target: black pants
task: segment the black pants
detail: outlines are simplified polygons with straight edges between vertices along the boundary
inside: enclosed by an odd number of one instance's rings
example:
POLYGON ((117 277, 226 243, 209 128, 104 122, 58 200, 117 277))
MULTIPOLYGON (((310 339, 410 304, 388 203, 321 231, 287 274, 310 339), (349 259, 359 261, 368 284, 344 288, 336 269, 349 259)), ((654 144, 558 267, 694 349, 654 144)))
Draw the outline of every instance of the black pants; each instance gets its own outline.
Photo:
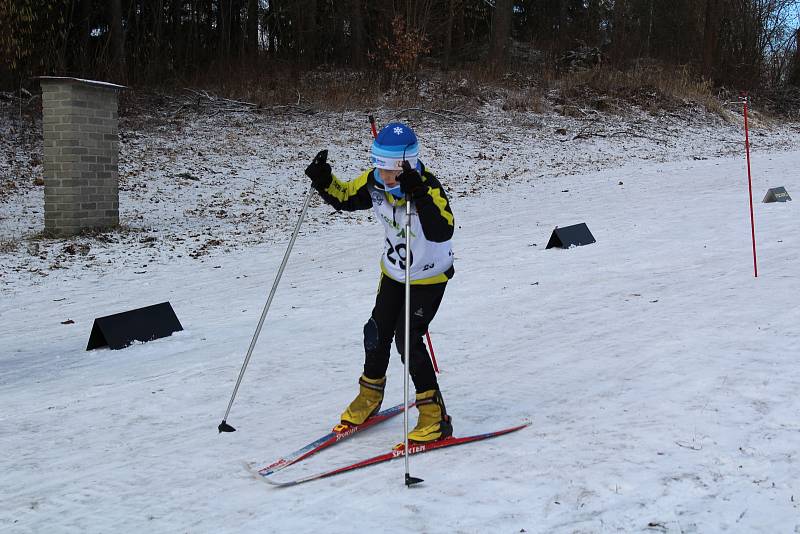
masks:
MULTIPOLYGON (((375 305, 370 319, 364 327, 365 360, 364 373, 368 378, 377 379, 385 376, 389 363, 392 337, 403 362, 405 330, 405 285, 382 275, 375 305)), ((429 285, 411 285, 410 349, 410 376, 418 393, 438 388, 435 372, 423 338, 440 305, 447 283, 429 285)))

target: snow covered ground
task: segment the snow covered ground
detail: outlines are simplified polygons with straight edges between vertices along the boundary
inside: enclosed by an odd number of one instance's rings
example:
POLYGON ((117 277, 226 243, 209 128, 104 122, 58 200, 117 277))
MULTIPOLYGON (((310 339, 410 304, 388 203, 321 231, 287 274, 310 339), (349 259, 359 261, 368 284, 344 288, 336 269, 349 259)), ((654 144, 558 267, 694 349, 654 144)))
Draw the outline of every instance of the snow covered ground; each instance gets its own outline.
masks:
MULTIPOLYGON (((361 328, 371 309, 378 275, 381 229, 368 215, 335 215, 316 200, 293 253, 229 420, 239 431, 219 436, 217 429, 306 189, 302 168, 317 149, 330 147, 335 168, 348 176, 364 165, 368 142, 355 113, 272 123, 257 118, 236 126, 202 119, 165 135, 166 145, 124 130, 122 218, 128 229, 95 239, 43 240, 30 236, 41 219, 41 189, 25 188, 2 206, 0 268, 0 531, 5 532, 516 532, 800 532, 800 303, 798 212, 800 140, 790 125, 754 131, 753 169, 759 278, 753 277, 745 169, 738 126, 720 121, 688 125, 654 119, 634 131, 631 122, 599 124, 607 136, 571 140, 585 126, 567 119, 502 117, 493 125, 420 123, 419 132, 430 131, 428 160, 454 197, 457 271, 430 331, 442 371, 440 381, 458 436, 532 420, 532 426, 510 436, 411 458, 411 471, 426 483, 407 490, 401 460, 282 491, 265 485, 244 469, 243 462, 261 466, 327 432, 354 394, 362 362, 361 328), (84 351, 94 317, 169 300, 186 330, 167 338, 117 351, 84 351), (553 227, 586 222, 598 243, 568 250, 544 250, 553 227), (766 188, 784 185, 795 201, 761 205, 766 188)), ((402 419, 397 418, 275 476, 290 479, 382 452, 402 438, 402 419)), ((402 366, 396 356, 389 372, 386 406, 402 401, 402 366)))

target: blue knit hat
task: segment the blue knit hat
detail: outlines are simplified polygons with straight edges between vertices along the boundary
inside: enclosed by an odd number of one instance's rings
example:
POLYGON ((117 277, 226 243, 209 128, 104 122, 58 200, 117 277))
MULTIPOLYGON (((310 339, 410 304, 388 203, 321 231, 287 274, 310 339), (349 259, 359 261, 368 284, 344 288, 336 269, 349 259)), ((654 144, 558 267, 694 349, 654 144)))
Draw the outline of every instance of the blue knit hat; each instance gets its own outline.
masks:
POLYGON ((382 128, 372 145, 371 154, 371 161, 374 166, 380 169, 396 170, 402 168, 403 159, 407 160, 412 168, 416 168, 419 150, 416 135, 410 127, 401 123, 391 123, 382 128))

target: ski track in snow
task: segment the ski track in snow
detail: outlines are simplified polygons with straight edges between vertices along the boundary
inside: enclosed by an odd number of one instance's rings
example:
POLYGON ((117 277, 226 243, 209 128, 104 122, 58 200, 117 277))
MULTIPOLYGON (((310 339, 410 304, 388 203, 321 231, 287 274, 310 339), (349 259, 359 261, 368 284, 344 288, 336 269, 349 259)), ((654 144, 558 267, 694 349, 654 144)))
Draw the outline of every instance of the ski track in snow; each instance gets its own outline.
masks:
MULTIPOLYGON (((127 182, 163 191, 156 207, 134 189, 120 203, 154 229, 155 247, 136 250, 139 233, 117 235, 118 244, 91 243, 94 260, 63 256, 63 269, 47 270, 65 240, 43 242, 45 260, 21 249, 4 253, 0 308, 0 532, 352 532, 499 532, 584 533, 607 532, 800 532, 800 369, 800 304, 798 213, 800 142, 789 130, 765 131, 763 151, 754 143, 753 168, 759 278, 753 277, 744 158, 734 146, 736 125, 694 126, 665 148, 642 139, 549 142, 542 126, 518 140, 499 123, 490 138, 473 125, 433 129, 428 160, 450 190, 456 219, 456 273, 430 331, 442 371, 440 382, 458 436, 487 431, 532 419, 532 427, 497 439, 412 457, 411 472, 426 483, 407 490, 401 460, 289 489, 268 488, 241 467, 244 461, 259 467, 327 432, 354 394, 362 363, 361 328, 371 309, 378 276, 381 228, 365 214, 336 217, 316 200, 294 250, 230 417, 237 433, 219 435, 216 430, 282 256, 306 186, 299 173, 325 139, 338 151, 342 176, 355 175, 369 146, 354 116, 335 116, 311 129, 288 125, 266 172, 262 144, 228 127, 206 142, 212 146, 227 135, 242 145, 241 161, 223 163, 259 180, 252 205, 228 204, 246 213, 265 203, 288 210, 266 218, 258 238, 224 219, 202 220, 185 214, 213 195, 241 196, 242 189, 201 182, 194 194, 159 173, 127 182), (170 337, 118 351, 84 351, 94 317, 169 300, 186 330, 170 337), (586 222, 598 243, 568 250, 544 250, 553 227, 586 222), (230 246, 192 260, 193 245, 169 242, 182 231, 198 233, 207 224, 230 246), (783 204, 760 204, 765 189, 783 184, 797 200, 783 204), (470 156, 462 160, 447 151, 458 142, 470 156), (475 183, 461 178, 476 166, 483 171, 475 183), (548 157, 565 163, 550 167, 548 157)), ((275 475, 284 480, 381 453, 403 439, 401 416, 275 475)), ((18 235, 42 192, 31 188, 16 205, 5 204, 0 227, 6 236, 18 235)), ((393 355, 385 406, 402 400, 402 365, 393 355)), ((196 135, 159 149, 186 155, 188 168, 203 158, 187 153, 196 135)), ((155 165, 140 142, 126 149, 138 153, 141 166, 155 165)), ((209 152, 209 170, 223 165, 209 152)))

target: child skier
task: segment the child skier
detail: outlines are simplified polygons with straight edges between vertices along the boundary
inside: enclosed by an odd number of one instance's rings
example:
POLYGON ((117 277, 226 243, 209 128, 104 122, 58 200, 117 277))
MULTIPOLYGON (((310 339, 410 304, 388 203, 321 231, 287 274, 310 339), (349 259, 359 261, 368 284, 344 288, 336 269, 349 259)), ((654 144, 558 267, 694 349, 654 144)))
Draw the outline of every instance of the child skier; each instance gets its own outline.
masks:
POLYGON ((410 259, 411 301, 410 348, 410 375, 416 390, 416 403, 419 413, 417 425, 408 435, 409 440, 415 442, 431 442, 452 436, 452 425, 443 400, 429 354, 422 339, 437 311, 443 296, 447 282, 454 274, 451 240, 454 229, 454 218, 445 192, 438 180, 419 162, 417 137, 411 128, 401 123, 390 123, 381 130, 372 145, 371 160, 374 167, 346 183, 332 175, 331 168, 325 161, 326 151, 321 152, 304 171, 324 200, 337 210, 353 211, 372 208, 385 227, 384 252, 381 259, 381 275, 377 297, 371 316, 364 327, 365 364, 359 383, 359 393, 341 415, 341 424, 334 429, 341 432, 348 427, 361 424, 380 409, 383 398, 392 339, 402 357, 404 353, 405 304, 405 260, 410 259), (405 233, 405 198, 411 198, 411 252, 406 252, 405 233))

